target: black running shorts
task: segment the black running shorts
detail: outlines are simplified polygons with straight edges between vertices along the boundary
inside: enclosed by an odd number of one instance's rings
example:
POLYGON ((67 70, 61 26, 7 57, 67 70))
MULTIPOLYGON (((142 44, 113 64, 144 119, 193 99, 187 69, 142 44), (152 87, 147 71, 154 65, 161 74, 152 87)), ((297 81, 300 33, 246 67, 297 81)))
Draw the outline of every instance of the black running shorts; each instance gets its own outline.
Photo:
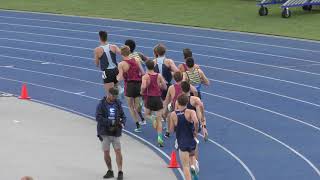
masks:
POLYGON ((126 97, 130 97, 135 98, 141 96, 140 94, 141 86, 141 82, 139 81, 130 81, 126 83, 128 84, 127 85, 125 95, 126 97))
POLYGON ((111 83, 113 82, 115 84, 119 83, 118 82, 116 78, 118 74, 119 73, 118 68, 113 68, 115 69, 108 69, 102 72, 102 76, 104 84, 105 83, 111 83))
POLYGON ((163 109, 163 104, 162 100, 160 96, 145 96, 144 99, 145 107, 150 110, 153 111, 158 111, 162 109, 163 109))

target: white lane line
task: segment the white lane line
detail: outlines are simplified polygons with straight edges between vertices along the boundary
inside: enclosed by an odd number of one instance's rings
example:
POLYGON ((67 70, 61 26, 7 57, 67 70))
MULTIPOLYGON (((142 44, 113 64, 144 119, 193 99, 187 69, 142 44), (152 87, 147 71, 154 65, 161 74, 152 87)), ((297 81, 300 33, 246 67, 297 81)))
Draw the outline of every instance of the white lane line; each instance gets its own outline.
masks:
MULTIPOLYGON (((260 110, 265 111, 269 113, 277 115, 286 119, 292 120, 302 124, 303 125, 308 126, 318 131, 320 131, 320 128, 312 124, 296 118, 292 117, 288 115, 284 114, 259 106, 255 105, 245 102, 233 99, 228 97, 222 96, 215 94, 202 91, 203 94, 206 94, 210 96, 216 97, 230 101, 238 103, 244 105, 252 107, 260 110)), ((80 79, 68 77, 66 76, 52 74, 35 71, 19 68, 8 68, 10 69, 17 70, 26 71, 34 73, 42 74, 50 76, 54 76, 56 77, 74 80, 76 81, 80 81, 85 83, 89 83, 101 86, 104 86, 100 83, 97 83, 80 79)), ((81 95, 83 94, 79 94, 77 95, 81 95)), ((76 94, 75 92, 74 94, 76 94)))
POLYGON ((285 118, 288 119, 292 120, 305 125, 310 127, 318 131, 320 131, 320 128, 310 123, 308 123, 302 120, 295 118, 292 117, 285 114, 280 113, 275 111, 255 105, 245 102, 234 99, 228 97, 222 96, 215 94, 202 91, 201 92, 201 93, 206 94, 210 96, 216 97, 227 100, 238 103, 248 106, 268 112, 272 114, 274 114, 285 118))
POLYGON ((237 31, 233 30, 215 29, 213 28, 195 27, 183 25, 167 24, 158 23, 150 22, 145 22, 130 20, 119 19, 113 18, 93 17, 87 16, 80 16, 63 14, 59 14, 39 12, 30 11, 26 12, 27 11, 11 10, 7 10, 3 9, 0 11, 15 12, 26 14, 48 15, 58 17, 66 17, 81 18, 87 20, 87 19, 92 20, 104 20, 120 22, 132 23, 139 24, 144 24, 160 26, 165 27, 176 27, 184 29, 199 30, 213 32, 221 32, 233 34, 237 34, 253 36, 258 37, 265 37, 284 40, 292 40, 302 42, 306 42, 320 44, 320 41, 307 39, 298 38, 281 36, 264 34, 260 34, 251 32, 237 31))
MULTIPOLYGON (((212 58, 215 58, 215 60, 219 60, 219 59, 223 60, 236 62, 240 63, 251 64, 268 67, 279 69, 283 69, 285 70, 292 71, 309 74, 320 76, 320 73, 316 73, 303 70, 292 69, 287 66, 280 66, 268 64, 261 63, 249 61, 247 60, 242 60, 231 58, 227 58, 218 56, 201 54, 197 53, 193 53, 194 55, 212 58)), ((78 40, 93 42, 97 42, 96 40, 77 38, 62 36, 51 35, 34 33, 21 32, 17 31, 12 31, 0 30, 0 32, 18 33, 23 34, 27 34, 41 36, 51 37, 67 39, 78 40)), ((31 42, 41 44, 46 44, 58 46, 69 46, 67 45, 49 43, 45 43, 37 41, 28 41, 31 42)), ((72 48, 76 48, 93 51, 91 50, 94 48, 89 48, 76 46, 71 46, 72 48)), ((136 46, 138 47, 146 49, 153 49, 153 47, 143 46, 136 46)), ((12 38, 9 40, 20 41, 24 42, 26 40, 16 39, 12 39, 12 38)), ((181 53, 180 51, 172 50, 167 50, 170 52, 181 53)), ((122 43, 118 42, 110 42, 118 45, 122 45, 122 43)))
MULTIPOLYGON (((318 107, 320 107, 320 105, 318 104, 303 100, 288 96, 280 94, 273 92, 260 89, 252 87, 234 83, 229 82, 216 79, 212 79, 210 78, 209 80, 220 83, 229 85, 236 86, 252 90, 257 91, 264 93, 270 94, 276 96, 288 99, 303 103, 318 107)), ((77 66, 71 66, 63 64, 51 63, 49 64, 51 64, 59 66, 64 66, 72 68, 86 70, 88 71, 92 71, 100 73, 102 71, 99 71, 94 69, 84 68, 77 66)), ((27 58, 22 58, 10 56, 0 55, 0 57, 4 57, 14 59, 25 61, 36 62, 41 62, 43 61, 29 59, 27 58)))
POLYGON ((86 93, 83 91, 81 92, 74 93, 77 95, 81 95, 86 93))
POLYGON ((262 131, 252 127, 248 125, 235 120, 230 118, 228 118, 219 114, 208 111, 204 111, 207 113, 221 118, 237 124, 250 129, 269 138, 275 141, 285 147, 292 152, 302 159, 316 172, 319 177, 320 175, 320 171, 310 160, 293 148, 291 147, 287 144, 274 137, 269 134, 266 133, 262 131))
POLYGON ((29 72, 39 74, 51 76, 67 79, 78 81, 82 82, 96 85, 103 86, 103 84, 102 83, 98 83, 90 81, 80 79, 76 78, 69 77, 60 75, 47 73, 43 72, 30 70, 22 68, 11 67, 7 67, 7 68, 17 70, 29 72))
MULTIPOLYGON (((316 172, 318 176, 320 176, 320 172, 314 164, 308 159, 300 153, 293 148, 281 141, 268 134, 261 131, 243 123, 225 117, 215 113, 208 111, 204 111, 207 113, 220 117, 224 119, 232 122, 243 126, 252 130, 263 135, 272 140, 275 141, 283 146, 288 149, 299 157, 303 160, 316 172)), ((63 93, 75 94, 71 92, 65 90, 48 87, 40 85, 36 85, 32 83, 24 82, 18 80, 6 78, 0 76, 0 79, 16 82, 23 83, 31 84, 32 85, 50 89, 54 89, 58 91, 65 92, 63 93)), ((100 100, 100 99, 94 97, 81 95, 77 95, 79 96, 89 98, 89 99, 100 100)))
POLYGON ((231 72, 239 74, 243 74, 245 75, 257 77, 271 80, 283 82, 296 85, 306 87, 313 89, 320 90, 320 88, 315 86, 307 85, 308 84, 299 83, 292 81, 285 80, 277 78, 275 78, 267 76, 259 75, 251 73, 247 73, 245 72, 239 71, 228 69, 215 67, 202 65, 200 66, 204 67, 225 71, 231 72))
MULTIPOLYGON (((49 62, 50 65, 54 65, 68 67, 78 69, 86 70, 88 71, 101 72, 100 70, 87 68, 76 66, 64 64, 57 63, 51 62, 49 62)), ((0 53, 0 57, 2 57, 14 59, 25 61, 35 62, 43 64, 49 63, 48 62, 39 60, 37 60, 26 58, 17 57, 11 56, 1 55, 0 53)))
POLYGON ((39 44, 50 45, 64 47, 73 48, 86 50, 93 51, 93 48, 89 48, 77 46, 72 46, 60 44, 50 43, 36 41, 26 40, 17 39, 9 38, 1 38, 0 36, 0 39, 5 40, 14 41, 25 42, 39 44))
MULTIPOLYGON (((222 149, 239 162, 242 166, 249 174, 252 180, 255 180, 256 179, 254 175, 246 164, 237 156, 232 152, 217 142, 209 138, 208 141, 214 144, 222 149)), ((203 135, 200 134, 198 135, 204 138, 203 135)))
POLYGON ((0 66, 0 67, 7 68, 13 67, 13 65, 3 65, 5 66, 0 66))
MULTIPOLYGON (((5 16, 0 16, 1 18, 14 19, 21 19, 25 20, 38 21, 54 23, 70 24, 75 25, 80 25, 93 27, 106 28, 116 28, 123 29, 123 31, 127 31, 131 30, 144 32, 148 32, 155 33, 172 35, 179 36, 191 37, 202 38, 206 39, 217 40, 233 42, 241 43, 258 45, 272 47, 287 49, 293 50, 297 50, 309 52, 320 52, 320 51, 302 48, 291 47, 278 45, 271 44, 261 43, 246 41, 230 39, 214 37, 196 35, 188 34, 177 33, 161 31, 149 30, 146 29, 128 28, 116 26, 101 25, 88 23, 78 23, 66 21, 50 20, 41 19, 29 18, 24 18, 18 17, 20 18, 15 17, 5 16)), ((116 30, 116 32, 117 32, 122 30, 116 30)), ((115 31, 110 31, 113 32, 115 31)))
POLYGON ((46 65, 53 64, 49 62, 44 62, 40 64, 46 65))
POLYGON ((284 66, 287 67, 293 68, 302 67, 308 67, 319 66, 320 64, 320 63, 315 63, 313 64, 300 65, 292 66, 284 66))
MULTIPOLYGON (((93 64, 93 58, 90 58, 79 56, 70 55, 70 54, 57 53, 45 51, 35 50, 21 48, 6 46, 0 46, 0 48, 4 48, 11 49, 20 50, 24 51, 35 52, 47 54, 51 54, 63 56, 75 58, 90 60, 91 60, 93 64)), ((75 59, 77 60, 79 59, 75 59)))
POLYGON ((257 91, 269 94, 276 96, 282 97, 283 98, 290 99, 295 101, 300 102, 314 106, 319 107, 320 107, 320 104, 313 103, 308 101, 303 100, 288 96, 280 94, 273 92, 260 89, 252 87, 239 84, 228 82, 216 79, 213 79, 209 78, 209 80, 216 82, 222 83, 224 84, 228 84, 234 86, 236 86, 257 91))
MULTIPOLYGON (((286 56, 281 55, 277 55, 269 53, 265 53, 252 51, 243 50, 218 46, 202 45, 191 43, 180 42, 178 41, 165 40, 150 38, 141 37, 137 36, 133 36, 117 34, 110 33, 110 35, 114 36, 132 38, 136 39, 151 40, 149 41, 165 42, 179 44, 195 46, 202 47, 217 49, 240 52, 266 56, 276 57, 281 58, 290 59, 298 61, 302 61, 309 62, 317 63, 318 62, 314 61, 306 59, 299 58, 286 56)), ((25 27, 31 27, 43 29, 47 29, 58 30, 75 32, 88 33, 93 34, 97 34, 97 32, 86 31, 82 30, 69 29, 61 28, 56 28, 44 26, 27 25, 11 23, 0 23, 1 24, 5 25, 9 25, 25 27)))
MULTIPOLYGON (((301 83, 299 83, 292 81, 284 80, 267 76, 260 75, 238 71, 233 70, 229 69, 220 68, 211 66, 201 65, 203 67, 214 69, 222 70, 224 71, 247 75, 252 76, 268 79, 272 80, 279 81, 287 83, 296 85, 310 88, 320 90, 320 88, 318 87, 313 86, 301 83)), ((14 49, 19 50, 32 52, 36 52, 48 54, 53 54, 58 55, 65 56, 82 59, 87 59, 92 61, 93 63, 93 58, 84 57, 80 56, 76 56, 68 54, 55 53, 51 52, 35 50, 20 48, 13 47, 7 46, 0 46, 0 48, 14 49)), ((177 61, 175 62, 179 62, 181 61, 177 61)))
MULTIPOLYGON (((252 180, 256 180, 256 179, 252 172, 244 162, 237 156, 229 150, 223 146, 214 141, 210 139, 207 139, 211 142, 216 145, 220 148, 226 152, 230 155, 241 164, 241 165, 247 172, 250 176, 252 180)), ((157 147, 156 146, 140 136, 137 135, 127 130, 123 129, 123 131, 132 136, 133 136, 147 144, 162 154, 163 156, 167 158, 167 160, 170 160, 170 157, 163 151, 157 147)), ((90 119, 95 120, 95 118, 91 116, 85 114, 71 109, 60 106, 46 102, 34 99, 30 99, 33 101, 38 102, 51 106, 55 107, 72 112, 79 115, 90 118, 90 119)), ((182 171, 181 168, 178 168, 178 170, 180 174, 182 177, 184 176, 182 171)), ((18 80, 8 79, 4 78, 4 80, 19 82, 18 80)), ((61 91, 65 93, 67 92, 65 90, 57 89, 57 91, 61 91)), ((90 98, 99 101, 100 99, 93 97, 90 98)), ((75 94, 75 95, 83 96, 81 94, 75 94)), ((130 109, 126 106, 122 106, 124 107, 128 109, 130 109)), ((1 76, 0 79, 3 79, 1 76)), ((35 85, 36 86, 35 84, 31 84, 31 85, 35 85)), ((75 93, 70 92, 72 94, 73 94, 75 93)))
MULTIPOLYGON (((262 66, 275 68, 279 69, 283 69, 287 70, 292 71, 309 74, 316 75, 320 76, 320 74, 318 73, 310 72, 302 70, 293 69, 289 68, 286 66, 279 66, 261 63, 249 61, 247 60, 240 60, 232 58, 227 58, 218 56, 201 54, 197 53, 193 53, 194 55, 212 58, 224 60, 237 62, 242 63, 258 65, 262 66)), ((33 35, 41 36, 54 37, 67 39, 78 40, 94 42, 98 42, 95 40, 79 38, 75 38, 63 36, 49 35, 45 34, 31 33, 14 31, 10 31, 0 30, 0 31, 12 33, 28 34, 33 35)), ((138 47, 146 49, 153 49, 153 47, 143 46, 136 46, 138 47)), ((75 48, 76 48, 88 50, 86 47, 72 46, 70 47, 75 48)), ((109 42, 115 44, 122 45, 122 43, 118 42, 109 42)), ((180 51, 172 50, 167 50, 170 52, 175 52, 180 53, 180 51)), ((60 44, 44 43, 46 44, 59 46, 60 44)), ((11 39, 17 41, 21 41, 23 42, 25 40, 17 39, 11 39)), ((36 41, 32 41, 35 43, 39 43, 41 44, 43 42, 36 41)), ((89 49, 92 51, 93 48, 89 49)), ((67 45, 63 45, 61 46, 65 46, 67 45)))

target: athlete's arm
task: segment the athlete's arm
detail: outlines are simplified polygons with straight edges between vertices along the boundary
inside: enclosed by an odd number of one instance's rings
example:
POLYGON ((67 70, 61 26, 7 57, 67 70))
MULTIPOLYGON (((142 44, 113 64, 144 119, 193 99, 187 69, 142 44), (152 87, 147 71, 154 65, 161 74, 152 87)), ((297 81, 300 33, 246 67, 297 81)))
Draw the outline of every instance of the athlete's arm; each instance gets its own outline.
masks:
POLYGON ((142 53, 138 53, 142 61, 145 62, 148 60, 149 60, 149 58, 143 54, 142 53))
POLYGON ((121 53, 120 48, 116 45, 112 44, 111 46, 110 44, 110 50, 115 53, 121 55, 121 53))
POLYGON ((163 77, 159 74, 158 77, 158 81, 159 79, 158 83, 160 83, 160 88, 163 90, 167 89, 166 81, 165 81, 163 77))
POLYGON ((120 62, 118 65, 118 70, 119 72, 116 78, 117 78, 118 81, 120 81, 124 79, 123 76, 123 71, 124 73, 123 68, 123 62, 120 62))
POLYGON ((196 109, 197 116, 199 121, 201 121, 202 125, 204 121, 204 106, 200 99, 197 97, 191 97, 191 105, 195 107, 196 109))
POLYGON ((140 94, 144 94, 143 93, 147 87, 147 83, 148 79, 147 75, 144 75, 142 78, 141 89, 140 94))
POLYGON ((177 116, 175 112, 172 113, 168 116, 170 116, 169 119, 169 132, 172 133, 174 132, 175 126, 177 126, 177 116))
POLYGON ((138 64, 141 74, 144 75, 145 73, 145 72, 140 61, 141 60, 136 60, 136 61, 138 64))
POLYGON ((164 106, 165 110, 168 105, 172 100, 172 98, 171 93, 173 89, 173 85, 171 85, 168 89, 168 91, 165 99, 163 103, 164 104, 163 108, 164 106))
POLYGON ((96 66, 99 67, 100 63, 100 59, 102 52, 101 54, 101 49, 102 48, 99 47, 95 48, 94 53, 94 57, 96 66))
POLYGON ((172 59, 169 59, 169 63, 171 71, 174 72, 178 72, 179 70, 172 59))
POLYGON ((185 70, 183 64, 179 64, 178 67, 178 68, 180 72, 184 72, 185 70))
POLYGON ((193 121, 195 130, 194 132, 194 136, 196 137, 199 129, 199 124, 197 116, 195 111, 192 110, 188 111, 192 114, 190 114, 191 118, 191 121, 193 121))
POLYGON ((205 76, 204 72, 200 69, 198 69, 202 83, 206 85, 209 85, 210 83, 210 82, 206 76, 205 76))
POLYGON ((198 92, 196 88, 192 85, 190 85, 190 92, 192 92, 194 96, 198 97, 198 92))

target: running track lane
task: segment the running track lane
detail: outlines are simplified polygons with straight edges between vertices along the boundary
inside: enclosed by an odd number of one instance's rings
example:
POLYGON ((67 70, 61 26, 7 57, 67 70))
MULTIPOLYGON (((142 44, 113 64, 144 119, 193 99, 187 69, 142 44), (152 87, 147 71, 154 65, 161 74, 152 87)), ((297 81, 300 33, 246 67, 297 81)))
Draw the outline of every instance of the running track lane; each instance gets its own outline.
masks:
MULTIPOLYGON (((311 65, 318 63, 315 57, 319 50, 319 43, 225 32, 189 29, 170 26, 163 26, 120 21, 103 20, 82 18, 1 11, 0 16, 4 16, 6 20, 0 23, 28 25, 23 27, 15 25, 1 26, 1 42, 0 55, 12 55, 17 57, 11 58, 0 57, 0 66, 14 65, 14 68, 1 68, 1 77, 16 79, 39 84, 46 86, 67 89, 64 91, 76 92, 86 91, 85 96, 100 98, 104 92, 92 83, 71 79, 67 79, 61 76, 83 79, 98 84, 100 80, 98 72, 78 68, 94 68, 90 59, 92 51, 88 51, 95 46, 96 32, 106 25, 106 29, 110 30, 113 41, 122 42, 128 37, 139 36, 137 41, 145 53, 151 55, 151 49, 146 47, 152 47, 160 37, 168 44, 170 57, 180 60, 182 47, 191 47, 210 78, 226 78, 224 80, 238 83, 248 87, 249 85, 269 92, 271 91, 315 104, 320 102, 313 95, 318 93, 319 79, 316 67, 311 65), (91 41, 78 40, 76 44, 89 50, 74 49, 74 40, 58 39, 53 40, 37 35, 42 33, 59 36, 90 39, 91 41), (265 64, 263 69, 257 64, 240 63, 236 64, 233 58, 249 58, 255 63, 261 63, 265 64), (21 57, 58 63, 59 66, 52 64, 44 64, 28 61, 22 61, 21 57), (212 58, 218 54, 220 58, 220 70, 212 66, 212 58), (21 37, 21 33, 13 33, 13 31, 36 33, 32 36, 21 37), (279 67, 294 66, 294 69, 274 68, 269 65, 274 65, 279 67), (50 27, 57 29, 39 28, 31 28, 30 26, 50 27), (62 53, 82 57, 78 58, 62 55, 62 53), (243 74, 243 70, 247 73, 254 73, 259 76, 243 74), (70 22, 63 26, 57 21, 70 22), (23 48, 35 50, 39 52, 21 50, 23 48), (77 88, 69 87, 70 83, 74 83, 77 88), (61 77, 44 74, 50 72, 61 77), (179 43, 170 42, 176 37, 179 43), (35 42, 18 42, 15 39, 35 42), (19 48, 21 49, 9 49, 4 46, 19 48), (302 66, 304 72, 296 71, 302 66), (67 67, 63 64, 68 64, 76 67, 67 67), (62 49, 61 45, 70 45, 62 49), (58 45, 49 45, 54 42, 58 45), (45 51, 50 53, 39 53, 45 51), (293 93, 288 91, 294 89, 293 93)), ((273 103, 279 96, 267 96, 262 91, 246 90, 223 83, 217 83, 215 87, 206 88, 205 102, 207 107, 210 130, 210 137, 232 151, 247 165, 257 179, 318 179, 317 168, 319 164, 315 151, 320 145, 315 143, 319 132, 312 128, 275 114, 234 101, 236 98, 240 101, 268 108, 275 104, 278 111, 289 116, 314 125, 318 127, 315 120, 319 111, 316 106, 285 98, 273 103), (282 142, 292 148, 292 150, 275 140, 282 142), (226 115, 238 121, 233 121, 229 118, 218 114, 226 115), (269 138, 268 134, 273 135, 275 139, 269 138), (264 133, 257 133, 259 128, 264 133), (251 125, 247 128, 244 123, 251 125), (296 131, 302 132, 297 136, 296 131), (305 114, 305 109, 309 109, 305 114)), ((218 179, 250 179, 249 174, 234 157, 224 151, 213 143, 201 145, 201 162, 202 168, 201 179, 210 179, 214 177, 218 179), (218 165, 213 167, 205 164, 213 164, 218 165)), ((93 109, 87 108, 96 106, 88 97, 83 99, 68 97, 78 95, 68 93, 48 92, 42 87, 37 89, 31 85, 35 94, 35 98, 73 109, 89 115, 93 113, 93 109), (60 99, 54 98, 57 96, 66 97, 60 99)), ((5 91, 18 93, 20 88, 17 82, 2 79, 5 91)), ((142 136, 154 144, 152 131, 146 129, 142 136)), ((234 59, 239 62, 247 59, 234 59)))

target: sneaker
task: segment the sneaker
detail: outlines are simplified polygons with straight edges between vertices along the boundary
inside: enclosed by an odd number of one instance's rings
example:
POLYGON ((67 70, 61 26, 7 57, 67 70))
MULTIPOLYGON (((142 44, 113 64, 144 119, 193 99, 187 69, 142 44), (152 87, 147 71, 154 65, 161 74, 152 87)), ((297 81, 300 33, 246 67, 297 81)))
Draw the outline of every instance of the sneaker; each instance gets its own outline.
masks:
POLYGON ((208 141, 209 137, 208 138, 208 134, 205 134, 204 139, 205 142, 208 141))
POLYGON ((164 136, 166 138, 170 138, 170 133, 168 132, 166 132, 164 136))
POLYGON ((119 170, 117 180, 123 180, 123 173, 124 172, 120 171, 119 170))
POLYGON ((164 142, 161 136, 158 136, 158 143, 159 147, 164 147, 164 142))
POLYGON ((200 179, 198 178, 198 174, 197 174, 194 166, 192 165, 191 165, 190 169, 192 180, 196 180, 200 179))
POLYGON ((195 160, 195 170, 198 175, 199 173, 200 169, 198 160, 195 160))
POLYGON ((134 132, 139 133, 143 132, 142 131, 140 127, 139 128, 135 128, 134 131, 134 132))
POLYGON ((114 176, 114 175, 113 171, 109 170, 108 170, 105 176, 103 176, 104 179, 113 178, 114 176))
POLYGON ((139 122, 141 126, 142 125, 146 125, 147 124, 146 120, 141 121, 139 122))

